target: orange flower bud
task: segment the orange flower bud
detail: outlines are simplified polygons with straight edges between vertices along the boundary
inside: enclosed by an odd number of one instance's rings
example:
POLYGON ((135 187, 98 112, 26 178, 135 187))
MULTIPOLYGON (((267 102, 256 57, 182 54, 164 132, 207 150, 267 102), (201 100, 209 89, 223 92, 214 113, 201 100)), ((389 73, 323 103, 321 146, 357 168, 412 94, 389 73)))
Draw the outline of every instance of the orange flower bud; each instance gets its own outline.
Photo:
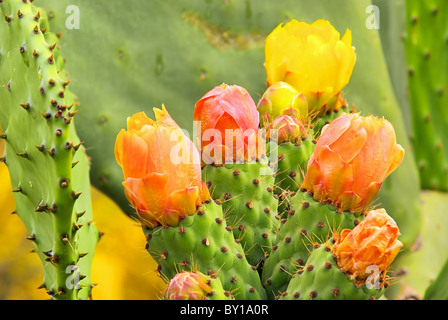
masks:
POLYGON ((212 290, 208 283, 208 278, 204 274, 197 272, 193 272, 183 271, 175 275, 171 280, 166 290, 164 296, 165 300, 202 300, 206 299, 207 294, 211 292, 212 290))
POLYGON ((361 281, 367 278, 370 274, 371 270, 370 266, 376 266, 380 273, 386 270, 395 258, 402 247, 402 243, 397 239, 400 234, 397 226, 394 220, 388 215, 384 209, 377 209, 369 212, 364 220, 359 223, 353 230, 345 229, 337 236, 333 248, 333 253, 338 266, 354 280, 361 281))
POLYGON ((348 114, 344 113, 323 128, 312 155, 308 161, 307 174, 301 188, 313 193, 315 201, 329 202, 335 205, 341 210, 349 210, 354 211, 365 210, 378 193, 383 182, 389 174, 397 168, 404 156, 404 150, 396 141, 395 133, 391 124, 383 118, 377 118, 372 116, 364 117, 357 114, 348 114))
POLYGON ((203 96, 195 105, 194 118, 197 132, 200 132, 197 142, 202 152, 202 160, 206 163, 224 164, 222 163, 250 161, 257 159, 265 152, 264 145, 258 128, 259 124, 259 114, 254 102, 247 91, 242 87, 235 85, 230 86, 223 84, 216 87, 203 96))
POLYGON ((137 212, 142 222, 150 227, 158 225, 176 226, 180 220, 196 212, 196 208, 210 198, 207 188, 201 179, 200 156, 192 142, 184 133, 163 106, 162 110, 154 108, 156 122, 149 118, 143 113, 138 113, 129 118, 127 122, 127 132, 123 128, 117 136, 115 147, 115 154, 118 164, 123 168, 125 195, 137 212))
POLYGON ((297 140, 307 136, 308 131, 304 124, 299 121, 296 117, 286 115, 284 116, 280 116, 275 119, 271 124, 268 129, 266 138, 269 139, 273 136, 273 130, 277 130, 277 143, 280 144, 287 141, 291 141, 293 142, 297 140))

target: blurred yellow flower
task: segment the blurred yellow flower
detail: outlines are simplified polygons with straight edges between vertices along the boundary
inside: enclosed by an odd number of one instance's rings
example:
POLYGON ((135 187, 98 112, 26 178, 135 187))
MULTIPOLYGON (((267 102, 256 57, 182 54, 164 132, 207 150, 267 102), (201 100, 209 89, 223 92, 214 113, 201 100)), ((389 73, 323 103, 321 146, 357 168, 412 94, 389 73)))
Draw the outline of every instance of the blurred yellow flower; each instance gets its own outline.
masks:
MULTIPOLYGON (((158 275, 156 271, 157 265, 145 249, 145 239, 140 224, 127 217, 113 201, 97 190, 91 188, 94 218, 96 224, 100 231, 104 233, 96 248, 92 269, 92 282, 97 284, 91 293, 94 300, 119 300, 158 299, 162 298, 166 285, 158 275)), ((33 248, 32 244, 24 238, 28 235, 24 225, 17 215, 11 214, 15 209, 15 203, 12 191, 8 169, 4 164, 0 162, 0 242, 7 245, 0 246, 0 300, 35 300, 50 299, 45 290, 36 289, 42 283, 43 275, 43 269, 41 261, 36 253, 29 253, 33 248)))
POLYGON ((307 100, 310 113, 322 113, 339 108, 344 102, 341 95, 341 91, 349 82, 356 59, 355 51, 352 45, 352 34, 348 28, 341 39, 339 33, 328 21, 320 19, 310 24, 293 20, 284 25, 281 24, 268 35, 265 45, 265 67, 267 74, 267 82, 268 86, 280 81, 284 81, 295 87, 298 92, 304 94, 307 100))

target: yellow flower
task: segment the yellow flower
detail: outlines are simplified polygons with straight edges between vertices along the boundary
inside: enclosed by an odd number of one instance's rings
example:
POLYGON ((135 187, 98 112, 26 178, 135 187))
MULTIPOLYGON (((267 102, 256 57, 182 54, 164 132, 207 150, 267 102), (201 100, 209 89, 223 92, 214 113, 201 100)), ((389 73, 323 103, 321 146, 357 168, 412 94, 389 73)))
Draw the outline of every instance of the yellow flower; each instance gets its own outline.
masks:
POLYGON ((267 74, 267 82, 268 86, 280 81, 284 81, 295 87, 298 92, 303 93, 307 100, 309 112, 322 114, 331 110, 337 110, 344 102, 341 96, 341 91, 349 82, 356 59, 355 51, 352 45, 352 34, 348 28, 342 38, 337 30, 327 20, 318 20, 311 24, 293 20, 284 25, 280 24, 266 39, 265 50, 265 67, 267 74))
POLYGON ((296 117, 297 119, 306 118, 308 111, 307 101, 304 95, 300 93, 293 87, 289 84, 285 82, 276 82, 267 89, 259 101, 257 106, 260 116, 260 122, 263 128, 269 127, 273 120, 280 116, 285 115, 296 117))

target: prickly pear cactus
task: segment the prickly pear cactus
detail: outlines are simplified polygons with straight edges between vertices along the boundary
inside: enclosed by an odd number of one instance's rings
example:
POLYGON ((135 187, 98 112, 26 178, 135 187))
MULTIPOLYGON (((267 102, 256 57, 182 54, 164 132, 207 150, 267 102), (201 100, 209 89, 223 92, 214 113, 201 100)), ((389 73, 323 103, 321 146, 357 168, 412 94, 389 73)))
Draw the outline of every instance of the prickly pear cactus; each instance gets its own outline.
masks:
POLYGON ((287 287, 286 291, 281 294, 280 300, 360 300, 377 299, 383 295, 384 287, 380 289, 371 284, 358 286, 342 271, 337 266, 331 252, 331 244, 316 244, 306 264, 297 271, 293 276, 287 287))
POLYGON ((315 201, 308 193, 300 191, 294 195, 290 201, 290 208, 280 227, 277 231, 277 241, 273 246, 271 253, 265 262, 263 269, 262 280, 269 297, 273 298, 282 294, 285 290, 293 275, 298 269, 306 264, 310 253, 316 243, 321 243, 327 241, 334 233, 346 228, 352 229, 358 223, 362 220, 363 216, 356 216, 350 212, 337 212, 336 208, 330 205, 322 204, 315 201))
POLYGON ((243 249, 240 244, 235 241, 232 231, 223 214, 222 206, 212 201, 205 204, 192 216, 185 219, 176 227, 158 227, 144 230, 148 243, 147 250, 159 265, 158 271, 164 278, 171 279, 181 270, 197 270, 210 276, 219 278, 224 289, 232 294, 236 299, 251 300, 266 299, 266 294, 258 275, 257 269, 248 263, 243 249))
MULTIPOLYGON (((51 29, 63 34, 64 45, 63 50, 73 79, 83 79, 72 83, 81 101, 80 108, 90 111, 80 113, 79 134, 91 148, 92 164, 92 183, 120 204, 125 212, 132 214, 121 188, 121 174, 113 159, 113 138, 118 130, 124 126, 126 117, 145 109, 150 114, 152 107, 163 103, 174 108, 172 114, 181 126, 190 131, 193 121, 192 111, 196 101, 211 88, 224 82, 241 85, 247 89, 253 97, 261 96, 266 89, 266 75, 263 66, 265 37, 279 24, 292 18, 309 22, 319 19, 327 19, 341 32, 348 28, 352 30, 357 59, 352 78, 344 96, 350 108, 355 105, 357 111, 387 117, 395 126, 398 140, 408 153, 412 154, 402 118, 402 113, 396 101, 390 82, 377 29, 366 29, 366 9, 372 2, 368 0, 345 0, 343 7, 339 3, 322 0, 311 3, 307 1, 286 0, 279 4, 268 0, 228 1, 205 1, 201 2, 157 0, 143 3, 139 1, 81 1, 77 4, 80 12, 80 29, 66 30, 66 7, 74 3, 68 0, 39 0, 39 4, 51 13, 51 29), (151 41, 141 41, 141 30, 151 30, 151 41), (91 88, 102 88, 101 104, 97 92, 91 88), (86 37, 92 40, 86 44, 86 37)), ((418 203, 419 181, 417 168, 412 157, 406 157, 398 172, 383 186, 379 200, 394 217, 402 230, 403 242, 412 243, 417 236, 420 216, 418 203)))
POLYGON ((274 193, 279 197, 278 209, 279 215, 282 216, 285 210, 289 208, 289 198, 298 191, 306 173, 307 163, 309 158, 312 153, 316 141, 311 133, 306 138, 293 142, 287 141, 276 146, 274 151, 277 153, 277 161, 274 160, 271 164, 272 166, 277 168, 275 174, 275 182, 274 193))
POLYGON ((41 287, 46 289, 49 295, 55 299, 87 299, 91 293, 90 272, 93 254, 98 237, 98 231, 93 221, 90 200, 90 186, 88 161, 76 132, 74 122, 77 109, 75 96, 68 89, 69 81, 65 73, 63 59, 59 54, 58 37, 49 31, 48 20, 44 11, 34 6, 32 1, 4 0, 0 2, 0 37, 1 41, 0 56, 0 122, 3 132, 1 136, 6 142, 6 150, 2 159, 9 168, 16 206, 15 212, 24 223, 29 233, 28 239, 34 244, 34 251, 38 254, 44 265, 44 279, 41 287))
POLYGON ((448 55, 446 35, 448 31, 448 23, 446 18, 448 13, 448 4, 444 0, 422 1, 406 1, 406 35, 404 40, 407 63, 409 90, 409 103, 412 114, 412 142, 421 179, 422 188, 448 191, 448 150, 445 144, 448 138, 448 113, 447 109, 448 101, 447 87, 448 81, 446 76, 448 72, 448 55))
POLYGON ((225 164, 221 166, 206 165, 203 169, 203 178, 208 186, 212 197, 222 203, 227 225, 232 229, 236 241, 242 244, 248 261, 251 265, 261 268, 265 259, 268 255, 275 235, 274 231, 278 223, 277 214, 278 201, 273 195, 274 183, 273 172, 264 159, 255 163, 233 164, 225 164))

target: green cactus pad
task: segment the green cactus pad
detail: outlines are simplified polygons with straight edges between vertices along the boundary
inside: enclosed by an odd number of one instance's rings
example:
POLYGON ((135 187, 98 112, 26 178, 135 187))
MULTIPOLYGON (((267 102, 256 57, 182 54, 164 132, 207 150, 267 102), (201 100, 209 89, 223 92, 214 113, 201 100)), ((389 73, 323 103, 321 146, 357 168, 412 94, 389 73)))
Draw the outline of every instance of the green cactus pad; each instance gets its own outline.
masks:
POLYGON ((275 176, 275 184, 274 193, 279 196, 279 206, 278 211, 280 214, 289 207, 289 194, 299 191, 303 178, 306 173, 308 159, 309 159, 314 149, 315 141, 311 135, 304 139, 295 143, 289 142, 285 142, 279 145, 276 151, 278 155, 278 161, 270 166, 277 165, 277 170, 275 176))
POLYGON ((315 131, 317 137, 319 136, 323 127, 338 117, 343 113, 348 113, 353 111, 353 109, 351 110, 348 109, 348 105, 347 107, 346 105, 337 111, 330 111, 326 113, 319 117, 316 117, 313 121, 313 125, 314 133, 315 131))
POLYGON ((339 269, 331 252, 331 246, 327 245, 318 245, 311 253, 306 265, 295 274, 289 284, 286 291, 281 295, 280 300, 361 300, 376 299, 380 298, 384 291, 384 286, 381 285, 380 276, 379 276, 376 290, 374 282, 370 284, 370 288, 365 284, 358 286, 343 271, 339 269))
POLYGON ((288 284, 292 276, 298 268, 305 265, 308 259, 309 254, 312 250, 315 244, 324 242, 332 236, 332 233, 345 229, 351 229, 363 219, 363 215, 357 216, 350 212, 345 212, 339 213, 334 206, 329 205, 314 201, 312 197, 306 192, 299 191, 291 200, 288 217, 283 220, 278 232, 277 242, 273 247, 270 255, 266 260, 263 268, 262 281, 270 298, 273 298, 285 291, 288 284))
POLYGON ((240 242, 246 254, 247 259, 252 266, 261 266, 272 245, 272 240, 275 236, 273 232, 276 228, 275 224, 279 222, 276 218, 278 202, 273 193, 274 183, 273 173, 266 161, 256 161, 258 162, 241 164, 235 163, 220 166, 206 165, 203 169, 203 179, 208 186, 213 199, 218 200, 222 203, 227 225, 232 228, 235 239, 240 242))
POLYGON ((32 1, 6 0, 0 2, 0 13, 4 19, 0 19, 0 38, 2 42, 0 49, 0 122, 6 141, 5 155, 2 159, 8 165, 16 203, 16 212, 25 225, 37 253, 44 264, 44 277, 42 285, 54 299, 87 299, 91 291, 90 272, 94 249, 98 238, 98 231, 92 220, 92 212, 90 200, 90 187, 88 159, 82 148, 74 126, 74 117, 76 113, 76 104, 75 97, 67 88, 69 82, 63 69, 64 61, 59 54, 58 39, 55 34, 49 32, 46 14, 41 9, 33 6, 32 1))
POLYGON ((266 294, 259 277, 257 270, 248 263, 241 245, 235 241, 232 231, 228 226, 223 214, 222 206, 211 201, 198 209, 197 213, 184 219, 177 227, 146 229, 144 231, 148 241, 147 250, 159 265, 158 270, 162 277, 170 279, 181 270, 196 270, 213 277, 219 277, 224 289, 234 295, 236 299, 246 299, 251 300, 266 299, 266 294))
POLYGON ((431 0, 427 1, 409 0, 406 4, 406 35, 404 39, 408 70, 409 100, 412 116, 412 142, 421 179, 421 188, 448 191, 448 147, 444 144, 448 139, 448 91, 448 53, 447 46, 448 22, 447 18, 448 10, 448 3, 443 0, 431 0))

